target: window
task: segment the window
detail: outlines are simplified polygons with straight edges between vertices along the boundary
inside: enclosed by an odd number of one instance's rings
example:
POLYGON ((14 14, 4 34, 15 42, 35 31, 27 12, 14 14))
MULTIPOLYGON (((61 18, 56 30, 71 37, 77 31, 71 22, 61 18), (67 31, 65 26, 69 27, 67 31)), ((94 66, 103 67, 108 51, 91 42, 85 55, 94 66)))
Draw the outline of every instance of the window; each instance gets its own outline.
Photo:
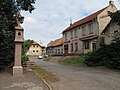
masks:
POLYGON ((35 51, 38 52, 38 50, 35 51))
POLYGON ((60 54, 60 49, 58 49, 58 54, 60 54))
POLYGON ((85 49, 89 49, 89 41, 85 41, 84 44, 85 49))
POLYGON ((32 46, 35 47, 35 45, 32 46))
POLYGON ((73 39, 73 31, 69 32, 71 33, 71 39, 73 39))
POLYGON ((75 51, 78 51, 78 43, 75 43, 75 51))
POLYGON ((67 40, 67 33, 65 33, 65 40, 67 40))
POLYGON ((73 44, 71 44, 71 53, 73 50, 73 44))
POLYGON ((57 54, 57 50, 56 48, 55 54, 57 54))
POLYGON ((82 34, 83 36, 87 33, 86 32, 85 26, 82 26, 82 34))
POLYGON ((61 54, 63 54, 63 49, 61 49, 61 54))
POLYGON ((93 32, 93 23, 90 23, 89 26, 89 34, 92 34, 93 32))
POLYGON ((74 32, 75 32, 75 38, 77 38, 77 36, 78 30, 76 28, 74 32))
POLYGON ((35 52, 35 50, 32 51, 35 52))

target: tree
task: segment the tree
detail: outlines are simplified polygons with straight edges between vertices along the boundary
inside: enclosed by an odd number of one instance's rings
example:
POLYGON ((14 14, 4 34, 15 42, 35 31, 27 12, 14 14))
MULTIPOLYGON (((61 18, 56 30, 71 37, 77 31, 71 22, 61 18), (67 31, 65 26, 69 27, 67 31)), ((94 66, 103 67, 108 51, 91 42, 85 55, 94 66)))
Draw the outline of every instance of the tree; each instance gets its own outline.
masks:
POLYGON ((34 0, 1 0, 0 5, 0 70, 7 66, 12 62, 13 62, 14 58, 14 36, 15 38, 14 34, 15 36, 14 28, 17 24, 16 17, 17 12, 21 12, 19 11, 24 10, 26 11, 27 10, 31 13, 33 9, 34 11, 34 6, 32 4, 36 1, 34 0))
POLYGON ((110 16, 112 18, 112 22, 114 22, 118 24, 120 27, 120 10, 116 11, 115 13, 111 13, 110 16))
POLYGON ((29 39, 27 40, 25 40, 22 46, 22 51, 25 53, 27 53, 28 50, 31 45, 34 41, 29 39))
POLYGON ((28 57, 26 54, 29 48, 34 41, 29 39, 27 40, 25 40, 22 46, 22 59, 21 60, 22 64, 23 64, 30 59, 28 57))

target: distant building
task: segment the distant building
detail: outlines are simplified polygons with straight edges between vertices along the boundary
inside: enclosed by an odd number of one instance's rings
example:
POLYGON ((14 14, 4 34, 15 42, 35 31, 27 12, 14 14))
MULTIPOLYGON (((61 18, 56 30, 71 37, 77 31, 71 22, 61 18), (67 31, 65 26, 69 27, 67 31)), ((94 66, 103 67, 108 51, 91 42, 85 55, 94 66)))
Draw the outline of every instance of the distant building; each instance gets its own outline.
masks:
POLYGON ((36 42, 33 42, 29 49, 27 53, 27 55, 34 56, 42 56, 44 51, 44 48, 46 47, 42 46, 36 42))
POLYGON ((58 39, 54 41, 52 41, 47 45, 46 52, 48 55, 52 55, 56 56, 63 55, 63 38, 59 38, 61 39, 58 39))
POLYGON ((88 16, 72 24, 71 22, 70 26, 63 31, 63 37, 64 41, 63 46, 63 51, 65 55, 74 54, 83 54, 94 51, 99 47, 99 36, 100 36, 102 32, 108 24, 109 23, 111 19, 108 15, 108 11, 113 12, 117 11, 117 8, 115 6, 113 1, 110 1, 108 6, 88 16))

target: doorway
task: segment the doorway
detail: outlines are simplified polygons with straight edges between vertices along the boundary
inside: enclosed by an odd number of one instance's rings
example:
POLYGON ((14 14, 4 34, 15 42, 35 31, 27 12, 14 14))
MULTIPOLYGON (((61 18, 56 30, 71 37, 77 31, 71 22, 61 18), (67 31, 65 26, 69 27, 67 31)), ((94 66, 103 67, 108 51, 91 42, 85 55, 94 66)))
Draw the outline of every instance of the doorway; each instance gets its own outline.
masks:
POLYGON ((68 54, 68 44, 64 45, 64 55, 67 56, 68 54))

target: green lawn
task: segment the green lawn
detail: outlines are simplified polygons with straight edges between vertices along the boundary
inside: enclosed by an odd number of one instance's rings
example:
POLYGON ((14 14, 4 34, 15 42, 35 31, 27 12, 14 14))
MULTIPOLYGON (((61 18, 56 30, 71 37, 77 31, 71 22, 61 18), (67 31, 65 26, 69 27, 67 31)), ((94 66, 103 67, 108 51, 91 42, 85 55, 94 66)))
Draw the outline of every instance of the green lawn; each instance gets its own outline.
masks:
POLYGON ((33 71, 34 71, 41 77, 48 81, 55 82, 59 80, 56 76, 49 72, 39 66, 35 66, 33 69, 33 71))
POLYGON ((63 57, 60 61, 59 59, 59 63, 67 65, 82 66, 85 66, 84 61, 85 60, 83 55, 81 56, 69 56, 63 57))
POLYGON ((47 57, 42 59, 45 61, 49 61, 51 58, 51 57, 47 57))

